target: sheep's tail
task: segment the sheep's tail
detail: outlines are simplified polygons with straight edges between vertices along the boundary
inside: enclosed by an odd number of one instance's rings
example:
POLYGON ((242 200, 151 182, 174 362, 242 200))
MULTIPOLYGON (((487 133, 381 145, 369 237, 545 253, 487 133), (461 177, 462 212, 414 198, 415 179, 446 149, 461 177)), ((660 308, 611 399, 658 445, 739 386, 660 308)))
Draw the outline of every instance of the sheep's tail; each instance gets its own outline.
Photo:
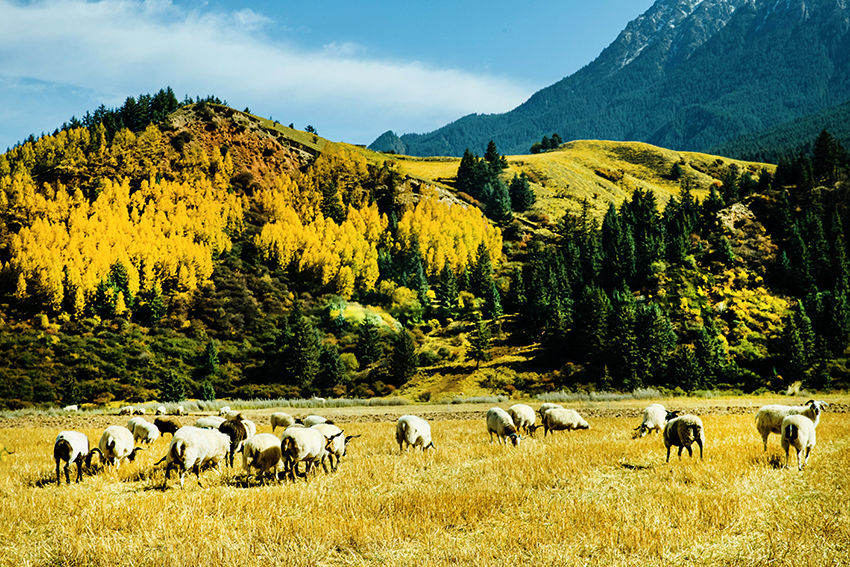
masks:
POLYGON ((785 437, 789 440, 793 440, 797 439, 799 433, 798 428, 795 424, 791 423, 785 427, 785 437))

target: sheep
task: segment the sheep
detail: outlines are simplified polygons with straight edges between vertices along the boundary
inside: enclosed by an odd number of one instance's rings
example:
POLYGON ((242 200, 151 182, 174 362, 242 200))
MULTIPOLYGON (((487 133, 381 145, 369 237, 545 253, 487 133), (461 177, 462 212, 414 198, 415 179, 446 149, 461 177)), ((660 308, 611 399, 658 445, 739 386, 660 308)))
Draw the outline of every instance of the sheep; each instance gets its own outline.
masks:
POLYGON ((568 408, 552 408, 543 413, 544 438, 550 431, 553 432, 559 430, 566 430, 589 429, 590 427, 587 421, 583 419, 576 410, 568 408))
POLYGON ((196 427, 210 429, 217 429, 225 420, 225 418, 217 416, 206 416, 200 418, 195 422, 194 426, 196 427))
POLYGON ((229 418, 220 424, 219 431, 227 435, 230 441, 230 446, 227 461, 228 465, 232 468, 233 464, 234 454, 242 449, 243 444, 248 437, 248 429, 243 418, 241 413, 233 417, 229 418))
POLYGON ((292 416, 284 412, 276 412, 270 415, 272 429, 273 433, 275 431, 276 427, 280 426, 285 429, 295 423, 300 423, 301 420, 293 418, 292 416))
POLYGON ((184 407, 185 406, 179 405, 178 404, 171 412, 172 415, 175 415, 182 416, 186 414, 184 407))
POLYGON ((231 415, 232 411, 230 407, 231 406, 224 406, 219 409, 219 416, 223 417, 227 417, 231 415))
POLYGON ((57 486, 61 485, 60 464, 61 460, 65 462, 64 470, 67 484, 70 484, 70 475, 69 471, 71 463, 76 463, 77 467, 77 471, 76 482, 78 483, 82 480, 83 474, 83 460, 88 468, 90 467, 93 454, 90 449, 88 437, 83 433, 75 431, 61 431, 55 439, 53 453, 56 465, 56 470, 57 486))
POLYGON ((142 420, 141 422, 137 422, 133 431, 134 441, 150 444, 156 441, 160 436, 160 432, 157 426, 153 423, 142 420))
POLYGON ((786 454, 785 468, 788 468, 789 460, 789 450, 792 445, 796 449, 798 470, 802 470, 803 467, 807 465, 810 454, 816 443, 816 423, 804 415, 797 414, 795 415, 789 415, 784 418, 781 425, 781 445, 786 454), (806 451, 802 463, 800 456, 802 451, 806 451))
POLYGON ((516 404, 507 409, 507 411, 518 430, 524 430, 526 434, 533 436, 534 431, 540 426, 535 425, 536 417, 535 411, 530 406, 523 404, 516 404))
POLYGON ((309 415, 302 420, 303 425, 308 428, 318 424, 325 423, 333 424, 332 420, 316 415, 309 415))
POLYGON ((305 471, 304 475, 306 480, 313 466, 320 463, 327 474, 328 470, 325 459, 335 438, 328 438, 316 429, 301 427, 291 427, 283 432, 281 439, 281 454, 291 478, 295 481, 295 477, 298 473, 298 463, 305 462, 305 471))
POLYGON ((687 448, 690 456, 693 457, 693 452, 691 446, 695 441, 700 448, 700 459, 703 460, 703 446, 705 441, 704 428, 701 419, 697 416, 690 414, 686 414, 672 419, 667 422, 663 431, 663 438, 665 446, 667 450, 666 462, 669 462, 670 452, 671 446, 679 446, 678 455, 680 459, 684 448, 687 448))
POLYGON ((166 413, 166 408, 161 405, 156 407, 155 411, 155 415, 159 416, 160 415, 165 415, 166 413))
POLYGON ((146 413, 146 409, 144 408, 138 407, 140 408, 134 408, 133 413, 135 415, 145 415, 146 413))
POLYGON ((251 420, 243 417, 242 420, 246 428, 247 432, 247 438, 250 438, 256 435, 257 429, 256 424, 251 420))
POLYGON ((273 434, 267 433, 262 433, 252 437, 244 442, 242 450, 243 462, 243 468, 249 475, 252 469, 257 469, 258 473, 258 477, 262 478, 263 473, 274 472, 277 478, 278 473, 284 470, 281 451, 281 440, 273 434))
POLYGON ((133 413, 134 408, 131 406, 125 406, 121 408, 120 407, 118 414, 119 415, 132 415, 133 413))
POLYGON ((633 438, 638 438, 646 435, 651 432, 662 432, 667 421, 675 417, 680 413, 677 411, 667 411, 662 404, 652 404, 644 408, 642 422, 639 426, 635 428, 633 438))
POLYGON ((128 422, 126 426, 126 428, 130 430, 132 432, 134 432, 137 423, 144 422, 146 421, 143 417, 135 416, 137 417, 132 417, 128 422))
POLYGON ((341 458, 346 455, 348 442, 355 438, 360 437, 360 435, 353 435, 349 436, 341 435, 342 431, 339 427, 333 424, 323 423, 325 424, 317 424, 311 427, 319 431, 329 439, 333 439, 333 443, 328 448, 328 459, 330 463, 332 471, 336 471, 341 458))
POLYGON ((162 489, 166 489, 172 468, 176 468, 179 474, 180 486, 183 490, 186 471, 191 469, 196 475, 198 485, 202 487, 199 476, 200 468, 207 464, 219 465, 221 460, 226 459, 230 446, 230 441, 227 435, 215 429, 208 429, 191 426, 184 426, 174 434, 166 454, 156 465, 166 460, 166 468, 164 481, 162 489))
POLYGON ((820 414, 823 408, 828 407, 828 403, 817 400, 809 400, 802 406, 768 405, 761 407, 756 415, 756 426, 763 439, 764 451, 767 452, 767 441, 770 433, 781 434, 781 425, 784 418, 789 415, 803 415, 807 417, 817 426, 819 422, 820 414))
POLYGON ((63 411, 68 412, 75 412, 79 411, 79 409, 78 405, 74 404, 70 405, 68 405, 63 407, 63 411))
POLYGON ((98 447, 91 451, 98 451, 105 462, 119 468, 125 458, 132 462, 136 457, 138 451, 145 450, 141 447, 134 447, 134 435, 127 427, 113 425, 106 428, 103 433, 99 441, 98 447))
POLYGON ((163 436, 166 433, 174 434, 182 426, 179 420, 174 416, 163 416, 155 418, 154 424, 163 436))
POLYGON ((402 453, 407 446, 418 447, 423 451, 429 448, 436 448, 432 440, 431 431, 430 426, 426 420, 414 415, 403 415, 398 419, 396 429, 396 440, 402 453))
POLYGON ((545 412, 551 409, 558 408, 562 408, 563 406, 559 404, 555 403, 547 403, 542 404, 538 409, 538 413, 542 419, 545 412))
POLYGON ((521 438, 511 417, 506 411, 498 407, 493 407, 486 413, 486 420, 487 428, 490 438, 490 442, 492 443, 494 432, 499 440, 503 445, 505 442, 505 436, 509 438, 514 446, 518 445, 521 438))

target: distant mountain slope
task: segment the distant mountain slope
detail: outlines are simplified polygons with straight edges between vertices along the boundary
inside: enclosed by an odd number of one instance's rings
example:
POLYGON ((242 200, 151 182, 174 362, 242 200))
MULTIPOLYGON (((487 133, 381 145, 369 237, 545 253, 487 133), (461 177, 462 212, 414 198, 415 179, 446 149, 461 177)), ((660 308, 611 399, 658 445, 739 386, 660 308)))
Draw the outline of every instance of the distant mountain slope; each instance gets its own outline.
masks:
MULTIPOLYGON (((580 71, 534 94, 528 101, 508 113, 495 115, 469 115, 428 134, 406 134, 400 137, 405 153, 416 155, 460 155, 467 147, 481 153, 490 138, 508 153, 523 153, 544 135, 557 132, 565 139, 639 140, 674 149, 704 150, 739 136, 764 129, 844 102, 850 90, 850 9, 844 0, 658 0, 648 11, 629 24, 599 57, 580 71)), ((395 135, 385 134, 370 147, 379 150, 399 150, 395 135), (393 149, 385 144, 394 141, 393 149)))
POLYGON ((781 124, 767 130, 743 136, 715 147, 711 152, 743 159, 755 159, 776 163, 784 156, 791 156, 811 150, 812 142, 823 129, 828 130, 846 148, 850 147, 850 101, 843 104, 781 124))

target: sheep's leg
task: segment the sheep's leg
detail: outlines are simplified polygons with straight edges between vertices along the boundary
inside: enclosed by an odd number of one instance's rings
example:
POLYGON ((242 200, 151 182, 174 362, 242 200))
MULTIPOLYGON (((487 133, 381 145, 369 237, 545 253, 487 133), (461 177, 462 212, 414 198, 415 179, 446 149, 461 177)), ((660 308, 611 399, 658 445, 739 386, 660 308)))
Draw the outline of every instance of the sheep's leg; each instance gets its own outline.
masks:
POLYGON ((766 432, 762 432, 763 443, 764 447, 764 452, 767 452, 767 440, 770 433, 770 431, 764 431, 766 432))
POLYGON ((786 456, 785 464, 784 468, 787 469, 789 465, 790 450, 790 446, 789 446, 785 448, 786 456))
POLYGON ((807 466, 810 454, 811 448, 810 446, 805 448, 805 456, 803 465, 804 467, 807 466))
POLYGON ((193 470, 193 471, 196 475, 197 482, 199 487, 203 488, 203 486, 200 480, 199 474, 200 470, 200 462, 194 465, 193 470))
POLYGON ((56 459, 56 470, 57 486, 62 484, 61 483, 60 464, 60 459, 56 459))
MULTIPOLYGON (((323 468, 326 475, 329 472, 327 464, 324 458, 323 458, 321 462, 323 468)), ((332 457, 329 457, 329 460, 331 460, 331 465, 333 464, 332 457)))
POLYGON ((169 479, 172 465, 172 463, 168 463, 166 467, 164 480, 162 488, 164 490, 166 489, 168 480, 169 479))
POLYGON ((679 446, 678 451, 678 455, 679 459, 681 459, 684 446, 679 446))
POLYGON ((77 461, 77 474, 76 481, 77 483, 81 482, 82 478, 83 478, 82 467, 83 466, 82 459, 81 459, 77 461))
MULTIPOLYGON (((689 445, 686 447, 689 454, 689 457, 693 458, 693 453, 692 449, 690 445, 689 445)), ((680 450, 680 456, 681 454, 681 448, 680 450)))
POLYGON ((703 444, 701 440, 697 440, 697 443, 699 447, 700 451, 700 459, 703 460, 703 444))
POLYGON ((671 446, 667 446, 667 449, 666 462, 669 463, 670 454, 671 448, 671 446))

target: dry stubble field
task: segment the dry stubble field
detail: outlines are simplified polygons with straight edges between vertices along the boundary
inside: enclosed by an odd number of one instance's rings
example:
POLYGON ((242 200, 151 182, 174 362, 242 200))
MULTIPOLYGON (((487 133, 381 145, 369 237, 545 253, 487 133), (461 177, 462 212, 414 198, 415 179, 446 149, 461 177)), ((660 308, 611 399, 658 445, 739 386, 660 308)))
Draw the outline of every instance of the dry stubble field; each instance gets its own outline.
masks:
MULTIPOLYGON (((202 472, 203 489, 189 476, 183 492, 172 483, 162 492, 163 469, 151 465, 164 454, 169 441, 161 439, 134 463, 86 479, 79 485, 55 487, 52 442, 60 428, 84 430, 95 445, 105 424, 127 422, 118 416, 78 416, 70 418, 20 418, 0 422, 0 443, 16 452, 0 461, 0 565, 240 565, 569 565, 850 565, 850 421, 845 413, 825 412, 818 430, 818 443, 806 471, 782 470, 778 437, 772 435, 766 457, 752 419, 757 405, 785 399, 726 405, 716 400, 661 400, 669 407, 686 407, 703 416, 707 438, 705 460, 672 457, 667 465, 660 435, 631 440, 640 409, 650 402, 571 404, 587 416, 593 429, 524 440, 519 448, 489 444, 483 420, 487 407, 411 406, 397 408, 328 410, 349 434, 360 434, 336 473, 265 487, 245 478, 240 469, 202 472), (394 419, 402 412, 431 416, 436 452, 399 454, 394 439, 394 419)), ((271 431, 266 412, 247 411, 263 431, 271 431)), ((846 399, 830 399, 839 411, 847 411, 846 399)))

